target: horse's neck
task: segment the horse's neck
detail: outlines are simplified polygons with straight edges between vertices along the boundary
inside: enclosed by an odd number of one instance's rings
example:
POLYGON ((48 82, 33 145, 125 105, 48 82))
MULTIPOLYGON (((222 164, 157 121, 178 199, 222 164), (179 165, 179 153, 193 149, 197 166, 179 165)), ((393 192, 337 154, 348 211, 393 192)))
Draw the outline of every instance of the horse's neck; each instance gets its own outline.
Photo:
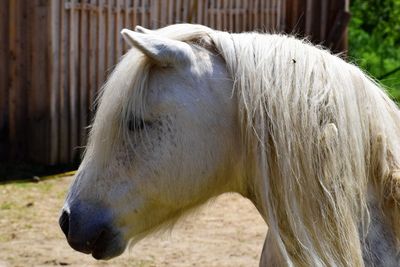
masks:
POLYGON ((400 266, 400 262, 399 251, 392 228, 388 219, 380 207, 379 202, 372 191, 368 202, 370 217, 370 223, 366 239, 361 241, 363 245, 363 255, 365 266, 400 266))
MULTIPOLYGON (((375 196, 374 190, 370 190, 368 202, 370 217, 370 223, 366 238, 361 240, 363 252, 364 263, 366 267, 372 267, 385 266, 389 267, 400 266, 400 258, 399 251, 392 228, 388 219, 380 207, 379 202, 375 196)), ((270 234, 268 234, 263 249, 260 263, 260 267, 271 266, 286 266, 277 246, 276 242, 270 234)))

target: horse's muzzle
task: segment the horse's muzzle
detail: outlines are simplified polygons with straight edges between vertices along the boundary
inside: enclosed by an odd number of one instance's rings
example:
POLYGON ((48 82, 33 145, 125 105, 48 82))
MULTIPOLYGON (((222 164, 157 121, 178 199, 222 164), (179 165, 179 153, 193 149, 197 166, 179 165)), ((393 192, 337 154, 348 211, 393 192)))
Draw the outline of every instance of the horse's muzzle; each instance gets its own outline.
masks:
POLYGON ((59 221, 60 226, 66 237, 70 246, 77 251, 87 254, 92 254, 93 257, 97 259, 108 259, 120 255, 124 250, 123 242, 117 230, 113 227, 112 218, 109 211, 107 209, 94 205, 90 205, 80 202, 63 209, 59 221))

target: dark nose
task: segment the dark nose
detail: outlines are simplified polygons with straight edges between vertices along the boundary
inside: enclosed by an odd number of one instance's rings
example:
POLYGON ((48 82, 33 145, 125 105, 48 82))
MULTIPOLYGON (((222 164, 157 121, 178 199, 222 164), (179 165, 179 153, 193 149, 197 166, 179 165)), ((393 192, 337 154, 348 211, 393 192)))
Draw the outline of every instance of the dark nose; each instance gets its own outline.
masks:
POLYGON ((107 210, 98 206, 90 205, 81 203, 77 203, 70 206, 69 211, 63 210, 59 219, 59 224, 66 237, 69 244, 75 250, 88 254, 94 251, 100 252, 105 249, 107 245, 107 241, 112 235, 111 219, 107 210))
POLYGON ((63 232, 68 239, 69 225, 69 215, 67 211, 63 210, 61 215, 59 219, 59 224, 63 232))

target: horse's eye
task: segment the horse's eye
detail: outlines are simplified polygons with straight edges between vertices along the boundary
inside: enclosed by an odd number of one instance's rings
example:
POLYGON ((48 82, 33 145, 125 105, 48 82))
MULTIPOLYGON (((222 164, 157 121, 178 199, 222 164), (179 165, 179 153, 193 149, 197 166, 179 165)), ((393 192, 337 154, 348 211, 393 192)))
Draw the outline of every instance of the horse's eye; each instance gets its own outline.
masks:
POLYGON ((145 120, 137 118, 134 118, 130 120, 128 124, 128 129, 131 131, 138 131, 143 130, 144 126, 148 124, 145 120))

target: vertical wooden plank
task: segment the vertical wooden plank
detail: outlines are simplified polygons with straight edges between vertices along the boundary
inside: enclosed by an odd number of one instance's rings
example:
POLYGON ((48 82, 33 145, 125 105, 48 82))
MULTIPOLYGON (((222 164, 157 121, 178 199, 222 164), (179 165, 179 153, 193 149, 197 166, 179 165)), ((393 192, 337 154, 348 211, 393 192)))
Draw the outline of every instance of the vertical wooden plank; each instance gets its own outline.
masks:
POLYGON ((70 120, 69 124, 70 124, 69 132, 70 140, 70 157, 69 162, 72 162, 76 159, 78 151, 77 149, 79 144, 78 139, 79 111, 78 112, 79 104, 78 97, 77 78, 78 74, 77 69, 78 64, 77 59, 77 42, 78 44, 77 36, 78 38, 77 29, 78 18, 76 15, 77 11, 77 7, 75 5, 75 0, 70 0, 69 27, 69 42, 68 46, 69 50, 69 67, 69 108, 70 112, 69 116, 70 120))
POLYGON ((239 0, 235 0, 235 13, 234 11, 235 17, 235 26, 234 30, 235 32, 239 32, 241 31, 240 26, 240 19, 241 15, 240 14, 242 6, 241 5, 241 1, 239 0))
POLYGON ((305 22, 305 31, 306 35, 311 35, 311 31, 313 16, 313 0, 307 0, 306 5, 305 22))
POLYGON ((284 22, 285 28, 281 30, 283 30, 285 32, 290 33, 293 27, 292 28, 293 22, 292 23, 293 17, 293 13, 295 8, 296 10, 295 1, 296 0, 285 0, 285 9, 282 9, 283 12, 285 12, 285 18, 284 22))
POLYGON ((9 16, 9 30, 8 28, 9 37, 8 52, 10 56, 8 74, 9 79, 8 84, 8 94, 9 92, 8 105, 9 109, 8 112, 9 118, 6 120, 9 122, 8 129, 9 130, 8 135, 9 139, 10 153, 9 157, 11 158, 15 157, 15 152, 12 153, 11 151, 16 149, 16 133, 17 135, 16 126, 16 111, 15 102, 17 98, 16 93, 17 83, 16 79, 17 75, 17 64, 16 59, 18 51, 17 42, 18 42, 17 38, 16 25, 16 20, 18 16, 17 9, 17 1, 9 1, 9 8, 8 12, 9 16))
POLYGON ((275 12, 273 13, 275 14, 274 19, 272 24, 275 31, 279 29, 279 25, 282 15, 282 1, 284 0, 275 0, 276 2, 276 3, 274 7, 275 12))
POLYGON ((98 5, 99 5, 98 18, 98 72, 98 76, 99 80, 98 87, 99 89, 105 81, 107 76, 106 75, 106 71, 107 67, 106 63, 107 59, 107 54, 105 53, 106 49, 106 30, 105 9, 105 0, 99 0, 98 5))
POLYGON ((18 7, 20 19, 19 19, 18 34, 20 38, 18 61, 20 71, 18 76, 20 93, 19 94, 20 99, 18 104, 18 108, 22 114, 21 121, 20 137, 26 139, 20 142, 28 157, 21 157, 21 159, 44 163, 47 159, 48 136, 46 130, 47 125, 48 103, 47 88, 46 79, 48 74, 45 73, 46 67, 46 53, 43 53, 43 48, 47 45, 46 41, 47 33, 42 30, 47 28, 46 21, 45 4, 37 0, 27 3, 23 1, 19 1, 18 7), (41 36, 33 33, 43 31, 41 36), (27 136, 28 131, 30 142, 26 142, 27 136), (32 67, 41 65, 43 69, 32 67))
POLYGON ((49 164, 53 165, 59 163, 59 153, 58 149, 59 139, 59 107, 58 102, 60 95, 59 81, 60 77, 60 50, 59 52, 60 44, 60 17, 59 17, 61 5, 60 1, 50 1, 48 12, 49 17, 48 30, 48 40, 49 44, 48 55, 48 81, 50 97, 50 138, 49 164))
MULTIPOLYGON (((89 111, 88 106, 88 89, 89 91, 88 82, 88 53, 89 55, 88 46, 88 25, 89 21, 88 19, 90 10, 81 8, 80 13, 80 18, 79 41, 79 84, 80 90, 79 97, 80 117, 79 121, 80 137, 80 142, 79 142, 81 146, 86 144, 86 127, 89 121, 88 115, 89 111)), ((88 0, 81 0, 82 5, 89 5, 88 0)))
MULTIPOLYGON (((348 47, 348 25, 347 25, 343 34, 342 40, 340 42, 337 46, 338 51, 344 52, 346 55, 347 57, 348 47)), ((344 12, 349 13, 350 11, 350 0, 343 0, 343 4, 342 7, 344 12)), ((347 18, 350 19, 350 18, 351 17, 347 18)))
POLYGON ((136 25, 136 19, 135 6, 135 2, 137 1, 133 0, 129 0, 130 14, 129 12, 130 18, 130 24, 128 26, 130 27, 128 28, 133 30, 136 25))
POLYGON ((149 7, 150 13, 150 21, 149 23, 151 28, 158 28, 159 15, 158 17, 159 10, 158 1, 156 0, 149 0, 150 2, 150 9, 149 7))
POLYGON ((196 23, 201 24, 203 23, 203 1, 201 0, 197 0, 199 1, 195 1, 195 4, 197 4, 197 19, 196 23))
POLYGON ((244 16, 244 20, 246 23, 245 28, 246 26, 246 31, 250 31, 253 30, 253 26, 252 21, 253 21, 252 17, 253 1, 247 2, 249 1, 243 0, 245 5, 247 6, 246 14, 244 16))
POLYGON ((245 0, 242 0, 243 7, 244 11, 242 18, 243 18, 242 21, 242 31, 248 31, 249 28, 247 24, 247 21, 250 14, 249 9, 249 2, 245 0))
MULTIPOLYGON (((129 18, 130 20, 129 13, 129 0, 124 0, 123 3, 123 19, 122 28, 129 28, 130 23, 129 18)), ((123 54, 127 51, 128 47, 126 43, 127 42, 122 42, 122 54, 123 54)))
MULTIPOLYGON (((231 29, 228 27, 230 27, 228 23, 229 23, 229 19, 228 21, 229 15, 229 5, 228 0, 223 0, 223 30, 227 30, 231 29)), ((231 2, 230 0, 229 2, 231 2)))
POLYGON ((216 14, 217 16, 217 27, 215 27, 219 30, 223 30, 222 23, 222 11, 221 0, 217 0, 216 14))
POLYGON ((147 0, 141 0, 141 25, 146 28, 151 28, 149 24, 148 25, 147 14, 147 0))
POLYGON ((347 50, 347 24, 350 18, 350 15, 348 11, 349 5, 349 0, 342 0, 338 1, 330 1, 330 13, 332 17, 329 21, 329 33, 326 39, 326 45, 335 53, 347 50))
POLYGON ((308 0, 292 0, 293 6, 292 17, 293 15, 292 23, 293 21, 293 26, 292 28, 296 34, 303 35, 305 34, 305 28, 306 22, 305 24, 306 18, 306 11, 307 1, 310 1, 308 0))
POLYGON ((158 27, 162 27, 167 25, 168 24, 167 19, 167 14, 168 16, 167 9, 168 11, 167 6, 168 2, 165 0, 163 1, 158 1, 157 5, 158 7, 158 27))
POLYGON ((209 24, 209 10, 208 8, 209 4, 209 0, 198 0, 203 3, 202 6, 203 6, 202 10, 203 16, 203 24, 208 26, 209 24))
MULTIPOLYGON (((25 3, 20 0, 16 0, 9 3, 9 53, 10 57, 9 64, 9 113, 9 129, 10 155, 11 159, 18 160, 26 159, 28 155, 27 147, 28 143, 26 137, 28 131, 29 123, 27 113, 27 107, 30 102, 28 99, 28 90, 30 81, 28 75, 28 69, 30 60, 29 51, 30 53, 29 30, 32 25, 28 22, 31 12, 27 12, 29 8, 34 2, 25 3)), ((43 38, 43 36, 37 36, 37 38, 43 38)))
POLYGON ((279 29, 277 29, 281 32, 285 31, 286 27, 286 10, 288 6, 287 5, 287 0, 280 0, 282 1, 280 10, 278 11, 281 12, 281 18, 279 23, 279 29))
POLYGON ((227 1, 229 2, 228 8, 229 12, 229 29, 234 32, 235 31, 234 18, 233 20, 234 16, 234 0, 227 1))
MULTIPOLYGON (((275 9, 273 5, 273 1, 267 1, 265 5, 265 15, 264 19, 267 30, 271 32, 272 26, 272 15, 274 11, 275 13, 275 9)), ((284 0, 282 1, 287 1, 285 0, 284 0)))
POLYGON ((70 11, 65 9, 65 3, 66 2, 62 1, 62 5, 60 9, 60 16, 61 22, 59 31, 61 35, 60 60, 60 97, 59 101, 60 109, 60 124, 59 122, 60 127, 59 132, 60 132, 59 145, 59 160, 62 164, 68 162, 69 156, 69 150, 70 146, 69 139, 69 120, 68 116, 69 112, 68 99, 68 59, 67 55, 68 55, 67 49, 69 36, 68 38, 68 15, 70 11))
POLYGON ((8 136, 9 123, 8 119, 9 113, 9 86, 8 82, 9 72, 8 74, 9 66, 9 38, 9 1, 0 1, 0 58, 3 60, 0 64, 0 161, 8 160, 9 154, 9 134, 8 136))
POLYGON ((155 28, 151 21, 151 12, 152 14, 151 5, 151 1, 153 0, 146 0, 145 12, 147 24, 146 27, 152 29, 154 29, 155 28))
POLYGON ((135 6, 136 5, 137 5, 136 12, 136 24, 138 25, 145 26, 142 23, 142 16, 143 18, 142 13, 143 13, 142 10, 142 0, 135 0, 136 2, 135 6))
POLYGON ((105 49, 106 57, 106 66, 108 72, 114 64, 113 37, 113 21, 114 23, 112 10, 113 6, 113 0, 109 0, 105 3, 107 3, 106 25, 106 51, 105 49))
POLYGON ((187 1, 182 1, 182 22, 184 22, 191 23, 190 18, 190 14, 191 0, 185 0, 187 1))
POLYGON ((26 148, 28 149, 29 161, 38 163, 49 164, 50 159, 51 139, 50 130, 51 116, 50 112, 51 104, 51 93, 49 85, 49 62, 48 55, 50 50, 48 36, 49 36, 48 27, 49 20, 48 7, 48 3, 38 0, 36 0, 27 5, 24 2, 24 9, 28 10, 22 16, 28 19, 24 23, 25 27, 24 31, 31 32, 28 34, 24 33, 26 47, 22 49, 27 53, 22 57, 27 58, 25 70, 26 74, 25 83, 26 97, 32 105, 28 104, 28 108, 33 108, 33 112, 27 112, 27 130, 30 142, 27 142, 26 148), (40 36, 33 38, 39 32, 41 32, 40 36), (36 68, 33 66, 40 66, 40 68, 36 68))
POLYGON ((253 10, 252 15, 253 13, 253 30, 255 30, 259 31, 260 27, 259 29, 259 15, 258 17, 259 11, 259 0, 254 0, 253 10))
POLYGON ((132 12, 133 18, 133 23, 132 28, 133 30, 135 26, 139 24, 140 24, 140 20, 139 18, 140 14, 139 9, 139 0, 133 0, 133 14, 132 12))
POLYGON ((18 93, 19 86, 17 78, 20 72, 17 60, 18 54, 19 52, 20 38, 17 31, 18 22, 17 20, 19 16, 18 9, 18 4, 19 0, 15 0, 9 2, 9 17, 10 21, 9 26, 9 52, 10 56, 9 75, 9 104, 8 102, 9 110, 9 131, 10 153, 11 158, 16 158, 16 152, 19 148, 18 139, 18 123, 21 119, 21 115, 18 111, 18 101, 19 97, 18 93))
POLYGON ((325 40, 326 38, 327 33, 327 29, 328 13, 327 15, 328 9, 328 0, 321 0, 321 19, 320 36, 321 40, 325 40))
POLYGON ((176 0, 175 5, 176 10, 175 11, 175 23, 183 22, 182 21, 182 16, 181 18, 182 12, 182 4, 181 0, 176 0))
POLYGON ((245 3, 247 4, 247 8, 248 14, 249 15, 245 16, 245 20, 247 21, 246 27, 248 28, 245 30, 249 31, 253 31, 254 29, 254 25, 253 18, 254 18, 253 14, 253 10, 254 2, 252 1, 245 3))
POLYGON ((183 1, 182 8, 182 16, 181 21, 184 22, 189 22, 190 24, 188 13, 189 15, 189 8, 191 8, 187 5, 190 3, 190 0, 185 0, 187 1, 183 1))
MULTIPOLYGON (((30 85, 27 94, 28 101, 25 103, 27 108, 27 114, 25 123, 27 131, 29 134, 30 141, 27 148, 27 153, 30 160, 37 158, 45 159, 41 149, 45 144, 46 137, 42 131, 43 127, 43 117, 40 110, 43 104, 48 99, 47 96, 41 97, 46 89, 45 84, 43 87, 42 75, 46 69, 45 62, 43 62, 41 53, 42 51, 39 47, 47 44, 42 44, 42 38, 46 35, 45 32, 40 36, 33 34, 38 31, 43 31, 43 27, 40 24, 40 6, 38 1, 34 0, 28 3, 27 7, 30 11, 28 17, 28 25, 29 29, 27 32, 29 43, 27 43, 24 51, 28 51, 29 65, 29 81, 30 85), (41 66, 40 70, 31 66, 41 66), (44 102, 43 99, 47 99, 44 102)), ((27 83, 28 81, 23 78, 20 73, 19 79, 27 83)), ((20 52, 19 57, 26 58, 20 52)), ((48 27, 44 27, 45 30, 48 27)))
POLYGON ((287 18, 286 19, 286 31, 295 32, 296 24, 296 22, 298 18, 298 0, 290 0, 290 2, 287 6, 286 13, 287 18), (289 6, 290 3, 290 7, 289 6))
POLYGON ((210 19, 209 18, 209 23, 210 27, 214 29, 216 28, 215 23, 215 0, 209 0, 210 3, 209 4, 208 15, 210 19))
MULTIPOLYGON (((101 37, 100 28, 100 13, 99 9, 100 1, 96 0, 93 5, 93 12, 91 12, 91 16, 93 16, 92 21, 94 24, 94 30, 95 34, 93 42, 94 42, 94 48, 95 60, 94 58, 95 66, 94 70, 95 74, 94 76, 95 82, 93 83, 94 85, 94 92, 92 97, 92 101, 95 102, 96 97, 97 99, 98 92, 102 84, 102 75, 99 71, 99 63, 101 56, 103 53, 103 51, 100 51, 100 45, 99 41, 101 37)), ((122 44, 120 44, 120 53, 122 53, 122 44)), ((121 21, 122 24, 122 18, 120 21, 121 21)))
POLYGON ((121 0, 115 0, 115 13, 114 36, 115 56, 115 60, 114 64, 116 64, 121 56, 122 54, 122 41, 120 38, 120 32, 122 28, 121 17, 121 0))
POLYGON ((249 22, 250 26, 249 30, 252 31, 256 30, 257 26, 256 25, 255 15, 256 5, 258 2, 258 0, 253 0, 252 2, 251 0, 249 7, 250 11, 249 22))
POLYGON ((169 24, 169 2, 168 0, 160 1, 156 1, 152 0, 151 3, 150 15, 152 22, 156 16, 157 17, 157 21, 155 23, 156 25, 160 25, 156 27, 162 27, 169 24), (158 13, 155 15, 153 14, 153 10, 154 10, 157 9, 156 13, 158 13), (157 7, 153 7, 153 3, 157 5, 157 7))
POLYGON ((193 4, 193 0, 187 0, 186 2, 185 0, 184 13, 185 22, 192 23, 194 23, 194 21, 196 14, 193 14, 193 9, 194 5, 193 4))
POLYGON ((334 24, 338 10, 338 2, 340 2, 340 0, 330 0, 329 3, 329 14, 328 25, 328 29, 332 28, 334 25, 334 24))
MULTIPOLYGON (((88 94, 89 99, 88 100, 88 105, 91 111, 90 117, 92 118, 95 110, 94 103, 96 97, 97 87, 97 71, 96 73, 97 67, 97 31, 97 22, 96 13, 95 9, 91 8, 89 15, 89 54, 88 52, 89 57, 88 80, 89 85, 88 86, 89 91, 88 94)), ((96 0, 90 0, 90 6, 96 6, 96 0)), ((115 51, 112 47, 109 53, 115 55, 115 51)), ((110 42, 113 43, 114 37, 112 34, 110 42)), ((114 56, 111 57, 114 59, 114 56)), ((111 62, 114 64, 114 61, 111 62)), ((113 28, 115 27, 110 27, 113 28)))
POLYGON ((269 31, 271 31, 272 26, 271 23, 271 19, 272 13, 274 10, 273 11, 273 6, 272 1, 267 1, 267 5, 266 10, 267 8, 266 14, 265 23, 268 30, 269 31))
POLYGON ((266 12, 265 2, 266 1, 262 0, 260 2, 259 22, 260 28, 262 32, 265 32, 268 27, 267 26, 265 22, 265 10, 266 12))
POLYGON ((322 18, 321 9, 321 1, 313 1, 312 12, 312 18, 310 18, 311 22, 311 29, 310 34, 314 43, 319 43, 322 41, 320 37, 321 29, 323 26, 321 23, 321 16, 322 18))
POLYGON ((139 5, 138 0, 132 0, 132 5, 133 9, 132 16, 132 28, 133 30, 135 26, 141 23, 140 22, 138 15, 139 15, 138 8, 139 10, 139 5))
POLYGON ((141 16, 142 22, 141 20, 141 25, 145 27, 147 26, 148 27, 146 19, 147 19, 146 12, 147 12, 146 9, 146 2, 148 1, 142 0, 141 5, 141 16))
POLYGON ((153 0, 147 0, 146 11, 146 16, 147 24, 148 22, 147 28, 152 28, 151 21, 151 1, 153 0))
POLYGON ((175 20, 174 15, 174 5, 175 1, 173 0, 168 0, 168 24, 173 24, 175 20))
POLYGON ((212 13, 214 21, 214 29, 218 29, 219 31, 218 24, 218 11, 219 13, 218 5, 218 1, 221 1, 219 0, 215 0, 212 2, 214 2, 212 6, 212 13))
MULTIPOLYGON (((127 11, 127 21, 125 27, 126 28, 131 29, 135 29, 132 26, 134 23, 133 9, 134 3, 133 5, 134 0, 126 0, 127 11)), ((126 47, 125 51, 126 51, 130 48, 129 47, 127 44, 126 47)))

